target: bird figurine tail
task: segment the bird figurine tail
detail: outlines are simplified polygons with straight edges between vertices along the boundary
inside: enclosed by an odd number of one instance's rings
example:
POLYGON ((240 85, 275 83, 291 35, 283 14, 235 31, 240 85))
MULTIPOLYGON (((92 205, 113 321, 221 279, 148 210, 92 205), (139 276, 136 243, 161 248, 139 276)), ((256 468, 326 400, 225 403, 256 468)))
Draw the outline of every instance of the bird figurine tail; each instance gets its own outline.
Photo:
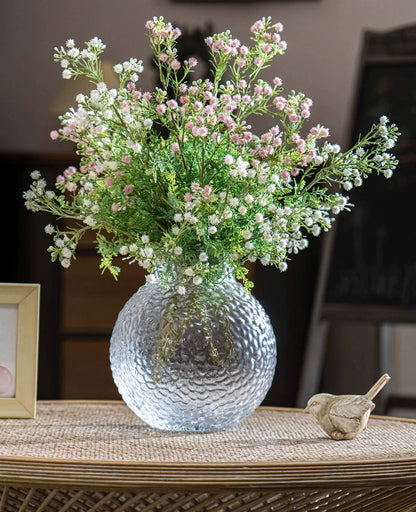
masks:
POLYGON ((369 400, 373 400, 373 399, 391 379, 389 375, 387 373, 383 375, 382 375, 378 381, 374 384, 366 394, 365 397, 369 399, 369 400))

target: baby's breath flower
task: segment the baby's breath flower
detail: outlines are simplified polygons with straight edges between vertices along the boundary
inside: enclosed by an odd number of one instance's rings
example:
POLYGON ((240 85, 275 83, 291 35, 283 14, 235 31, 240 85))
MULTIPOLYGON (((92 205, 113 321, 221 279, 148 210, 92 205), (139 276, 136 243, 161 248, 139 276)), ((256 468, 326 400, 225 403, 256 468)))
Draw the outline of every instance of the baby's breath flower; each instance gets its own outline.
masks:
POLYGON ((147 274, 145 279, 146 279, 147 284, 148 283, 155 283, 156 281, 156 276, 153 274, 147 274))
POLYGON ((69 268, 71 263, 70 259, 66 258, 63 258, 61 261, 61 263, 62 267, 67 268, 69 268))
POLYGON ((95 227, 97 223, 93 216, 89 215, 87 215, 84 219, 84 223, 92 227, 95 227))
POLYGON ((69 258, 67 259, 71 258, 72 254, 71 250, 67 247, 64 247, 62 250, 62 256, 65 258, 69 258))

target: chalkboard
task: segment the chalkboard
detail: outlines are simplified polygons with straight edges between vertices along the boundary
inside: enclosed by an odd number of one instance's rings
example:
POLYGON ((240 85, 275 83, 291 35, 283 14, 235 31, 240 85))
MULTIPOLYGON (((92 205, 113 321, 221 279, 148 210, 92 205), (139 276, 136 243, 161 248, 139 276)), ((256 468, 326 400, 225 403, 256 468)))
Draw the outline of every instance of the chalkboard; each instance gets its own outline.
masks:
MULTIPOLYGON (((392 178, 386 179, 382 176, 370 176, 361 187, 349 192, 350 199, 356 206, 349 212, 343 212, 337 222, 331 256, 324 302, 371 305, 416 306, 416 44, 416 32, 414 28, 393 33, 402 55, 387 55, 385 59, 381 57, 364 59, 358 92, 356 113, 351 140, 356 140, 360 133, 365 133, 381 115, 387 115, 391 121, 397 124, 402 134, 394 151, 400 163, 392 178), (412 53, 405 52, 407 39, 411 43, 412 53)), ((393 45, 387 45, 391 51, 393 45)))

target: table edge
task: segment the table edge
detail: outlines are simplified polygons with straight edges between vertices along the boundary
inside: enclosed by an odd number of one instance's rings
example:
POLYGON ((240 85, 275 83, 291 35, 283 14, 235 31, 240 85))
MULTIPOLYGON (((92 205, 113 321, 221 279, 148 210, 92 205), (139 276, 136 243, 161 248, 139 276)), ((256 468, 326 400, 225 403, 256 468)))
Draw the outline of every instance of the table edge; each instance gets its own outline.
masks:
MULTIPOLYGON (((89 459, 70 459, 39 457, 0 456, 0 485, 29 487, 34 486, 46 488, 97 489, 117 490, 158 489, 164 490, 178 488, 190 491, 200 488, 221 489, 251 488, 255 489, 316 488, 387 486, 416 486, 416 452, 414 457, 352 460, 309 461, 303 463, 283 461, 217 463, 122 461, 112 461, 89 459)), ((95 400, 45 400, 37 403, 54 404, 76 403, 95 404, 117 404, 126 406, 123 401, 95 400)), ((304 414, 303 409, 261 406, 258 410, 269 410, 304 414)), ((416 423, 416 420, 373 415, 371 419, 416 423)))

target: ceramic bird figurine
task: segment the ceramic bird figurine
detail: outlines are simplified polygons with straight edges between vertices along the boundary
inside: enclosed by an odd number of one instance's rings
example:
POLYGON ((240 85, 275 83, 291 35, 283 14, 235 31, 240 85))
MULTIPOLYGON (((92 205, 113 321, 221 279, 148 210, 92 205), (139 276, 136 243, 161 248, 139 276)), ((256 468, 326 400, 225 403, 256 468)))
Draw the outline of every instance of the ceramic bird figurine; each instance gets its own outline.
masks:
POLYGON ((305 412, 311 413, 317 420, 326 433, 336 440, 341 440, 352 439, 365 429, 371 412, 376 405, 371 401, 381 390, 391 378, 388 374, 384 374, 365 395, 334 395, 326 393, 316 394, 309 399, 305 412))

